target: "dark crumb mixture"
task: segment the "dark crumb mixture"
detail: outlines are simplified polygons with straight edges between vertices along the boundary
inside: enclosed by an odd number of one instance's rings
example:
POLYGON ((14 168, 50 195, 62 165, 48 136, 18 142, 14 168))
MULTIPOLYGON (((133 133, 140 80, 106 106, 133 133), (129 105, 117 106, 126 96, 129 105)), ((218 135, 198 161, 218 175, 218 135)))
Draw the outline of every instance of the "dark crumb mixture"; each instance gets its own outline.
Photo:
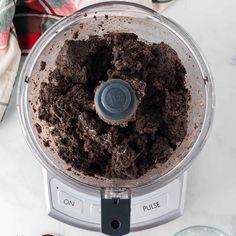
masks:
POLYGON ((46 121, 49 125, 54 127, 53 134, 58 150, 59 157, 72 166, 72 168, 92 176, 97 175, 112 178, 132 179, 137 178, 144 174, 150 169, 155 168, 156 164, 166 162, 172 153, 185 137, 187 129, 187 114, 189 106, 190 95, 188 90, 185 86, 185 77, 186 71, 176 53, 171 47, 164 43, 156 44, 148 44, 138 40, 136 34, 120 33, 111 33, 102 38, 95 36, 90 36, 89 40, 77 41, 72 40, 66 41, 56 60, 56 69, 49 74, 49 83, 42 83, 39 98, 40 103, 39 112, 39 119, 46 121), (135 118, 124 127, 108 125, 101 120, 96 113, 93 102, 95 88, 103 81, 114 78, 122 79, 130 83, 140 101, 135 118))

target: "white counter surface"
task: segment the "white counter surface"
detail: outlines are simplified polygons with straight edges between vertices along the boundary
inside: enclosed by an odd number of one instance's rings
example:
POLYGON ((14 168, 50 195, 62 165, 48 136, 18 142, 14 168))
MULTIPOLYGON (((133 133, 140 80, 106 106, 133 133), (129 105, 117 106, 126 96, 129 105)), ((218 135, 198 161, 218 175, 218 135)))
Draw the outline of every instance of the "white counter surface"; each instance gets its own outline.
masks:
MULTIPOLYGON (((216 111, 213 128, 205 147, 190 169, 189 173, 186 206, 184 215, 178 219, 162 226, 141 232, 130 234, 144 236, 171 236, 184 227, 201 224, 213 226, 221 229, 232 236, 236 236, 236 126, 236 8, 236 0, 219 1, 213 0, 179 0, 163 13, 179 23, 192 35, 203 51, 208 61, 214 76, 216 95, 216 111)), ((4 119, 0 126, 0 229, 0 236, 38 236, 48 233, 63 236, 93 236, 101 234, 78 229, 59 222, 47 216, 44 195, 43 182, 41 166, 30 151, 26 144, 21 131, 16 110, 16 99, 15 91, 4 119)))

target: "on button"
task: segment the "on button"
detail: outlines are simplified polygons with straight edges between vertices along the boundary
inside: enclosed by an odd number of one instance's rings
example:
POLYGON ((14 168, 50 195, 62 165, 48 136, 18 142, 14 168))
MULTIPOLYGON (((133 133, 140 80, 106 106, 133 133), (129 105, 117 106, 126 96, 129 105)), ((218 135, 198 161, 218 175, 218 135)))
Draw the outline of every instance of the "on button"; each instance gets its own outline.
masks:
POLYGON ((76 211, 77 213, 81 213, 82 211, 83 205, 82 201, 62 191, 60 191, 59 194, 59 203, 61 206, 62 207, 66 210, 72 211, 76 211))

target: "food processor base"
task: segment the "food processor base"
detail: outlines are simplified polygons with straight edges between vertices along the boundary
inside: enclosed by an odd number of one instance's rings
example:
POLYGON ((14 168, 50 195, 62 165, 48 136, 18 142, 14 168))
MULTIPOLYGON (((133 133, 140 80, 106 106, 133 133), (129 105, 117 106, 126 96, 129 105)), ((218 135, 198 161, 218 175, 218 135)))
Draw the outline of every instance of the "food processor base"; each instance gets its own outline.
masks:
MULTIPOLYGON (((98 190, 98 195, 86 194, 83 190, 62 181, 43 168, 44 180, 48 215, 62 222, 81 228, 96 231, 101 231, 101 197, 98 190)), ((182 215, 183 213, 185 199, 187 178, 187 171, 185 173, 165 186, 154 191, 141 196, 132 196, 131 203, 131 226, 130 231, 138 231, 157 226, 168 222, 182 215)))

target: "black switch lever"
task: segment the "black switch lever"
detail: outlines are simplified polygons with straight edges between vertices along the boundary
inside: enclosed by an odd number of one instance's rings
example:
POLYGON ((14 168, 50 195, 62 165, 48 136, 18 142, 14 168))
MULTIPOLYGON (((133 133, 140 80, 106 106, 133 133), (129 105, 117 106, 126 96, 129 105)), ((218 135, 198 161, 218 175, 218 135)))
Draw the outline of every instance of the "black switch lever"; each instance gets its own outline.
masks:
POLYGON ((102 198, 101 201, 101 227, 102 233, 109 235, 115 236, 119 236, 127 234, 130 232, 130 218, 131 204, 131 200, 130 198, 126 199, 124 199, 117 197, 113 197, 115 198, 102 198))

